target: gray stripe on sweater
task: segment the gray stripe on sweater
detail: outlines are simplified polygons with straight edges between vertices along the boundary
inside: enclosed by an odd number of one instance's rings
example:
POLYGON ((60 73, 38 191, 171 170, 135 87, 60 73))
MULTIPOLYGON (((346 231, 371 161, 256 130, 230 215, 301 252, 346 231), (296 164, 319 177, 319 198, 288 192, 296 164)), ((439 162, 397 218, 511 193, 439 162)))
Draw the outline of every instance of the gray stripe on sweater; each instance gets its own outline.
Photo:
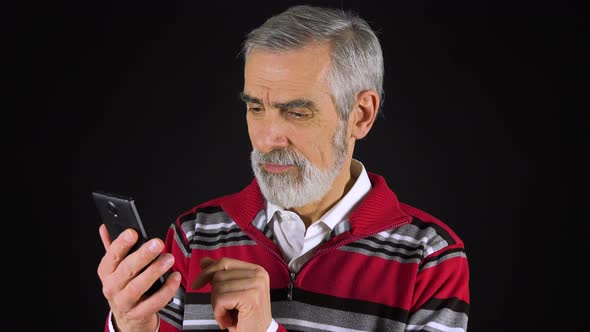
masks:
POLYGON ((395 245, 401 244, 423 250, 423 256, 425 257, 431 253, 449 245, 444 238, 439 235, 433 227, 429 227, 422 229, 413 224, 408 224, 397 228, 376 234, 375 238, 383 241, 390 242, 395 245))
MULTIPOLYGON (((405 323, 377 316, 333 309, 303 303, 295 301, 280 301, 272 303, 272 309, 273 317, 280 323, 282 319, 299 320, 317 323, 327 327, 333 327, 333 329, 322 329, 336 331, 339 329, 349 329, 365 331, 392 331, 403 330, 405 323)), ((317 329, 305 324, 301 324, 291 321, 291 324, 287 324, 286 329, 290 328, 303 331, 317 331, 317 329)))
POLYGON ((422 266, 419 271, 421 271, 425 269, 433 267, 449 259, 458 257, 467 258, 465 252, 461 251, 460 252, 456 252, 444 255, 440 257, 440 258, 436 260, 430 261, 422 266))
MULTIPOLYGON (((389 230, 383 231, 372 236, 357 241, 357 243, 362 244, 371 248, 388 250, 390 252, 405 255, 418 255, 424 258, 436 251, 437 251, 449 245, 439 234, 437 234, 435 228, 429 227, 422 229, 412 224, 408 224, 400 227, 389 230)), ((404 262, 415 262, 417 260, 400 257, 377 251, 372 251, 368 248, 343 247, 342 250, 350 251, 372 256, 404 262)))
POLYGON ((266 213, 264 209, 262 210, 260 210, 254 218, 252 222, 252 225, 261 231, 264 231, 265 227, 266 225, 267 227, 267 222, 266 213))
POLYGON ((184 222, 181 225, 184 232, 186 233, 190 241, 190 235, 197 231, 205 231, 211 228, 216 230, 227 229, 237 227, 237 225, 225 212, 221 211, 220 212, 208 213, 198 212, 195 218, 184 222))
MULTIPOLYGON (((181 226, 186 235, 189 242, 190 249, 213 250, 225 247, 247 245, 255 245, 254 241, 246 237, 246 235, 236 223, 235 223, 224 211, 212 213, 197 213, 195 219, 184 221, 181 226), (200 233, 214 235, 212 236, 199 236, 200 233)), ((183 248, 183 252, 186 257, 190 257, 190 253, 186 252, 184 246, 180 245, 182 243, 177 233, 175 238, 180 247, 183 248)))
POLYGON ((435 331, 452 331, 454 332, 465 331, 468 321, 468 316, 464 313, 455 312, 447 308, 442 308, 444 309, 436 310, 421 309, 416 312, 409 318, 407 330, 410 331, 418 330, 435 331), (437 317, 436 321, 432 321, 432 317, 437 317))
POLYGON ((255 216, 252 222, 252 225, 258 229, 260 231, 268 238, 274 241, 274 234, 273 234, 271 229, 268 224, 267 220, 266 211, 263 209, 255 216))
POLYGON ((181 285, 174 296, 172 301, 159 311, 161 314, 159 315, 161 319, 181 330, 183 318, 182 313, 182 309, 184 306, 186 291, 185 293, 185 288, 181 285))
MULTIPOLYGON (((396 261, 402 263, 419 263, 421 259, 417 257, 415 258, 409 258, 401 257, 389 254, 351 246, 343 246, 337 250, 352 252, 368 256, 377 257, 388 260, 396 261)), ((378 248, 375 244, 370 242, 364 244, 366 244, 374 248, 378 248)), ((400 249, 391 250, 389 251, 403 253, 404 250, 400 249)))
MULTIPOLYGON (((272 303, 272 315, 275 320, 283 325, 288 329, 292 329, 300 331, 344 331, 348 330, 367 331, 403 331, 405 324, 397 321, 372 315, 362 314, 327 308, 316 306, 295 301, 280 301, 272 303)), ((212 308, 210 304, 190 304, 185 307, 185 320, 192 320, 196 322, 194 325, 184 325, 193 329, 201 329, 212 328, 202 325, 200 322, 214 319, 212 308)))

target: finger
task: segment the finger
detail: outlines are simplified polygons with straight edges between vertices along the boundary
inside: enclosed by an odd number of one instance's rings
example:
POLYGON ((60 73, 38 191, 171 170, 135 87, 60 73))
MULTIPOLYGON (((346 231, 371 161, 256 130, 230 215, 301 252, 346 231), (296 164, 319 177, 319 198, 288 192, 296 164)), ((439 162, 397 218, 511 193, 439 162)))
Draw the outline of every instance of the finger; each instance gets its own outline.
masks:
POLYGON ((217 271, 219 271, 219 267, 216 269, 214 265, 217 261, 209 257, 203 257, 199 262, 202 271, 198 275, 193 282, 191 286, 192 289, 198 289, 202 288, 205 284, 209 282, 213 274, 217 271))
POLYGON ((142 272, 129 282, 125 288, 129 293, 131 297, 138 298, 142 296, 161 276, 171 268, 174 263, 174 258, 172 254, 167 253, 162 255, 161 255, 154 261, 142 272))
MULTIPOLYGON (((132 229, 127 229, 106 247, 106 253, 102 258, 97 271, 99 276, 102 280, 115 271, 121 263, 137 240, 138 234, 132 229)), ((99 230, 104 245, 105 236, 108 238, 108 232, 106 235, 106 227, 99 230)))
POLYGON ((246 278, 244 279, 238 279, 219 282, 212 281, 213 288, 212 293, 221 294, 225 293, 229 293, 243 291, 253 289, 264 289, 264 285, 261 280, 254 278, 246 278))
POLYGON ((197 290, 201 288, 210 281, 214 273, 219 270, 219 266, 215 266, 216 261, 208 257, 203 257, 199 263, 202 270, 201 271, 194 280, 191 285, 191 289, 197 290))
POLYGON ((237 310, 233 309, 227 309, 229 310, 224 310, 221 315, 215 315, 214 317, 218 324, 220 328, 220 329, 224 330, 225 329, 229 329, 233 327, 237 327, 238 317, 239 312, 237 310))
POLYGON ((214 317, 217 322, 221 330, 232 328, 237 326, 239 312, 234 309, 230 309, 228 310, 223 311, 223 314, 214 317))
POLYGON ((256 278, 258 269, 235 269, 231 270, 225 270, 214 273, 210 281, 211 285, 212 284, 227 282, 232 280, 247 279, 252 279, 256 278))
POLYGON ((203 260, 207 260, 203 263, 207 267, 203 269, 195 279, 191 285, 191 288, 196 290, 202 288, 203 286, 211 281, 211 279, 216 272, 224 270, 241 269, 256 269, 260 266, 254 264, 234 259, 226 258, 222 258, 216 261, 210 263, 209 260, 212 258, 203 258, 203 260))
POLYGON ((149 297, 139 303, 132 309, 125 314, 131 319, 135 317, 143 317, 151 315, 167 305, 174 296, 180 286, 181 280, 181 276, 179 272, 173 272, 167 279, 163 286, 149 297))
POLYGON ((124 288, 130 280, 137 276, 140 272, 158 256, 163 249, 164 245, 161 239, 155 238, 143 244, 143 245, 136 251, 126 257, 119 265, 112 275, 118 282, 119 287, 124 288))
POLYGON ((107 230, 105 225, 103 224, 101 224, 99 228, 99 234, 105 250, 107 250, 111 243, 111 241, 107 230))
POLYGON ((257 291, 253 290, 242 291, 220 294, 218 293, 212 294, 211 301, 215 319, 222 329, 236 326, 239 319, 238 315, 240 312, 243 306, 253 302, 253 300, 256 296, 257 291))
POLYGON ((203 257, 199 262, 200 268, 203 269, 204 269, 216 262, 217 261, 209 257, 203 257))

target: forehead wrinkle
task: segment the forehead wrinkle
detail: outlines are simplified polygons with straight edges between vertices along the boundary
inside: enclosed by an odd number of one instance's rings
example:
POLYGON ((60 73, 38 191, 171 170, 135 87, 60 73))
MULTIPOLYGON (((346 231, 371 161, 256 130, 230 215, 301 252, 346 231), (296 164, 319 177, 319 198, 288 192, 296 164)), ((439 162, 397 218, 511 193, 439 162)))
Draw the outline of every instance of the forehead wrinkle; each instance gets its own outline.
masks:
POLYGON ((263 96, 263 98, 262 100, 264 105, 272 105, 270 101, 270 88, 267 88, 263 96))
MULTIPOLYGON (((315 57, 307 61, 305 67, 310 70, 301 70, 298 65, 292 66, 285 60, 291 58, 298 53, 294 51, 278 54, 262 52, 258 51, 249 57, 245 67, 246 70, 245 75, 251 88, 264 89, 264 95, 259 95, 266 104, 271 104, 276 101, 271 98, 281 97, 285 91, 289 95, 289 89, 299 95, 301 91, 306 94, 313 90, 331 94, 331 90, 328 83, 327 74, 330 72, 329 59, 322 61, 321 57, 315 57), (316 70, 311 70, 310 67, 316 68, 316 70)), ((291 94, 291 98, 304 97, 291 94)), ((275 102, 286 102, 280 99, 275 102)))

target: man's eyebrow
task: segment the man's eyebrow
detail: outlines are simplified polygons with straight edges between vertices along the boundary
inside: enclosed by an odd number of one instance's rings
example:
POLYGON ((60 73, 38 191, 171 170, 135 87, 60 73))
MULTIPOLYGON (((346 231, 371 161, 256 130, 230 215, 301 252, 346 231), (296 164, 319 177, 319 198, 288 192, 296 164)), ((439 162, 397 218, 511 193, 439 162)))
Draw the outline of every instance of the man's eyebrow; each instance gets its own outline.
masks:
POLYGON ((250 96, 244 93, 245 92, 240 92, 240 99, 245 103, 250 103, 263 105, 260 99, 250 96))
MULTIPOLYGON (((283 103, 273 103, 273 107, 284 110, 302 108, 307 108, 311 110, 318 110, 314 102, 308 99, 304 99, 300 98, 301 99, 296 99, 283 103)), ((255 97, 249 95, 243 92, 240 92, 240 98, 243 102, 247 103, 258 104, 262 105, 262 101, 255 97)))
POLYGON ((277 103, 273 104, 274 107, 279 109, 286 110, 291 109, 306 108, 312 110, 316 110, 316 106, 314 102, 310 100, 306 99, 296 99, 283 103, 277 103))

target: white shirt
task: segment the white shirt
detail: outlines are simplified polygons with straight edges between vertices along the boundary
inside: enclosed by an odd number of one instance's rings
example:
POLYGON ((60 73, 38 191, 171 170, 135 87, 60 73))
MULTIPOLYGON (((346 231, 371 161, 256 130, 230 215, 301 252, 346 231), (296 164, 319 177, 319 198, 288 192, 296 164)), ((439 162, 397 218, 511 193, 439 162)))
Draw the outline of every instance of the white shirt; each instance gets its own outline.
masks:
POLYGON ((351 176, 356 179, 353 185, 340 201, 339 201, 318 220, 313 222, 306 231, 304 221, 294 212, 286 210, 270 202, 266 201, 266 207, 267 221, 275 237, 275 241, 279 247, 284 258, 291 272, 297 272, 313 253, 318 246, 330 237, 329 236, 334 227, 347 219, 350 213, 354 208, 365 196, 371 190, 371 184, 368 176, 363 164, 352 158, 351 169, 351 176))

